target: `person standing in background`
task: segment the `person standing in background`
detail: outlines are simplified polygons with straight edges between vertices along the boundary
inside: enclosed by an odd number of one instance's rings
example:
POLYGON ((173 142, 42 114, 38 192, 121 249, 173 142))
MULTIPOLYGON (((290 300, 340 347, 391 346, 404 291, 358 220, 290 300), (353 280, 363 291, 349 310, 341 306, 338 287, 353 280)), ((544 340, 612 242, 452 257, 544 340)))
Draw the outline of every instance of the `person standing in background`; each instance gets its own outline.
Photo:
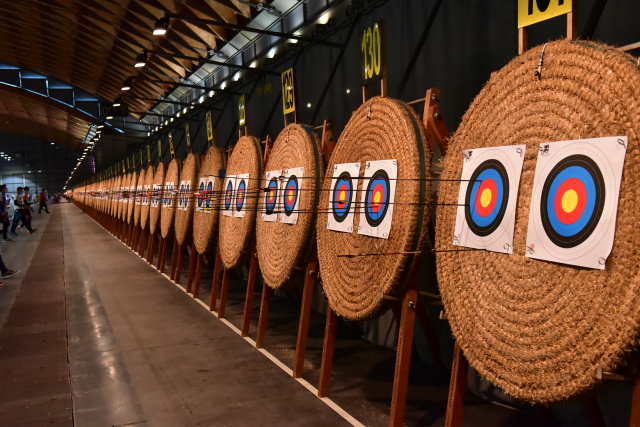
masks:
POLYGON ((10 226, 8 210, 8 206, 6 194, 7 192, 7 187, 3 183, 0 187, 0 220, 3 225, 3 242, 13 242, 13 240, 9 238, 7 234, 9 230, 10 226))
POLYGON ((44 209, 47 214, 51 213, 48 211, 47 200, 48 196, 45 189, 43 188, 40 193, 39 198, 39 208, 38 212, 40 215, 43 209, 44 209))
POLYGON ((17 234, 15 231, 18 225, 18 223, 20 220, 30 233, 32 233, 38 229, 31 229, 30 218, 30 207, 27 203, 28 197, 27 195, 23 194, 23 187, 18 187, 17 190, 16 197, 14 201, 15 208, 14 219, 13 224, 11 230, 11 234, 15 235, 17 234))

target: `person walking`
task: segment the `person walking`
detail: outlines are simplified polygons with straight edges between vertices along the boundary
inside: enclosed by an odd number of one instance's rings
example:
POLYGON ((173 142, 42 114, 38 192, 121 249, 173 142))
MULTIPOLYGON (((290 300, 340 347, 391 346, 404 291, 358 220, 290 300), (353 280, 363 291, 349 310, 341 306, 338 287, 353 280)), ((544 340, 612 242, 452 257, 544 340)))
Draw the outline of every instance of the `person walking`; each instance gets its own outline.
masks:
POLYGON ((43 188, 40 193, 39 198, 39 208, 38 213, 41 214, 43 209, 44 209, 47 214, 49 214, 47 203, 47 194, 45 189, 43 188))
POLYGON ((13 240, 9 238, 7 234, 9 230, 10 226, 8 209, 7 196, 6 198, 7 188, 3 183, 0 187, 0 220, 3 225, 3 242, 13 242, 13 240))
POLYGON ((23 187, 18 187, 17 190, 16 197, 14 201, 15 208, 13 224, 12 223, 11 234, 14 235, 18 234, 15 231, 20 220, 22 223, 27 229, 31 233, 35 232, 38 229, 32 229, 30 222, 30 207, 28 204, 28 196, 23 193, 23 187))
MULTIPOLYGON (((7 268, 2 258, 1 251, 0 252, 0 273, 2 278, 4 279, 13 277, 18 274, 19 274, 20 270, 12 270, 7 268)), ((4 282, 0 281, 0 286, 4 285, 4 282)))

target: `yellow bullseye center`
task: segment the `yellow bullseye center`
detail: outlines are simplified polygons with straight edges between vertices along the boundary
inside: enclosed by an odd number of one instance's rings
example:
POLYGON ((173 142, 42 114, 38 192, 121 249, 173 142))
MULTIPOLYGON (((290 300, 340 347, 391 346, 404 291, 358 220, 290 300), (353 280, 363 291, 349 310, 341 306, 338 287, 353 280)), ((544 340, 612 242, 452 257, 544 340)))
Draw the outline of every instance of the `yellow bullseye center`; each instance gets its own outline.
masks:
POLYGON ((492 194, 491 190, 487 188, 488 189, 484 189, 481 195, 480 202, 482 206, 483 207, 487 207, 491 202, 492 198, 492 194))
POLYGON ((381 196, 380 192, 377 192, 374 194, 373 201, 375 204, 379 204, 381 200, 381 196))
POLYGON ((290 201, 292 201, 294 197, 294 192, 293 190, 289 190, 288 195, 289 202, 290 201))
POLYGON ((340 191, 339 193, 338 200, 340 203, 344 203, 346 200, 346 191, 340 191))
POLYGON ((562 199, 562 208, 565 212, 569 213, 574 211, 578 204, 578 195, 575 190, 570 189, 563 194, 562 199))

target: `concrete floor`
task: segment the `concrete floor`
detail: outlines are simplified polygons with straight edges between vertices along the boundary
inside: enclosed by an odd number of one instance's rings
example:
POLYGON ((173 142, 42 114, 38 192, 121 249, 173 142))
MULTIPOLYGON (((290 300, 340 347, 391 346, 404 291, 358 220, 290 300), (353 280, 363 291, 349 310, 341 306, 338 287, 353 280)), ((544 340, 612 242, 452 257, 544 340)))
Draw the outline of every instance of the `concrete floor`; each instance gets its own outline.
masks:
MULTIPOLYGON (((38 426, 47 424, 87 426, 225 426, 348 425, 360 422, 368 426, 387 425, 396 353, 362 341, 361 332, 343 323, 338 328, 331 397, 338 411, 329 407, 229 327, 240 325, 246 287, 242 280, 232 281, 227 309, 228 323, 223 323, 73 205, 55 205, 52 216, 34 217, 39 233, 19 236, 16 243, 2 245, 3 257, 10 268, 28 269, 0 289, 0 372, 5 380, 0 386, 0 426, 38 426)), ((443 426, 449 379, 413 357, 406 425, 443 426)), ((266 348, 281 364, 292 366, 299 307, 296 302, 282 298, 272 299, 266 348)), ((557 424, 533 410, 518 411, 487 403, 470 395, 465 405, 465 426, 532 426, 557 424)), ((325 317, 314 313, 311 323, 305 378, 311 385, 317 385, 325 317)), ((208 305, 211 280, 211 266, 205 266, 200 300, 208 305)), ((250 335, 255 338, 260 296, 257 289, 250 335)), ((186 282, 188 256, 184 259, 182 282, 186 282)))

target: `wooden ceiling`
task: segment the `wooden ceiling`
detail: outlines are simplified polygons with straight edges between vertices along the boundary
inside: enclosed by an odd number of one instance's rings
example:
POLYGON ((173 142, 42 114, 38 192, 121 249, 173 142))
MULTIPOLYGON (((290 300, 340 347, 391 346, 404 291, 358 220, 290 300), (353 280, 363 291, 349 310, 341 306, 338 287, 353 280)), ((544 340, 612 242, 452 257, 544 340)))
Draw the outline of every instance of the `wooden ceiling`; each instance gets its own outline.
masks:
POLYGON ((79 111, 48 98, 17 88, 0 84, 0 133, 26 135, 46 141, 54 142, 74 150, 83 150, 85 145, 80 142, 85 138, 92 119, 79 111))
MULTIPOLYGON (((249 23, 251 9, 246 3, 238 0, 0 0, 0 62, 26 68, 78 87, 105 100, 111 101, 121 94, 121 85, 128 76, 142 75, 160 80, 175 80, 189 75, 199 66, 198 61, 168 58, 150 54, 145 68, 137 69, 133 67, 136 56, 142 49, 153 50, 193 57, 204 57, 206 50, 219 48, 235 34, 225 28, 173 19, 165 37, 152 36, 153 25, 167 12, 237 24, 249 23)), ((144 98, 157 99, 171 89, 170 85, 138 81, 130 93, 144 98)), ((66 114, 60 106, 48 106, 20 113, 19 118, 42 124, 42 117, 48 115, 59 120, 66 114), (61 110, 60 114, 51 114, 56 107, 61 110)), ((19 103, 13 106, 7 100, 2 100, 3 114, 11 115, 25 108, 33 108, 38 102, 45 103, 46 99, 31 100, 28 105, 24 103, 24 97, 14 96, 10 99, 19 103)), ((154 101, 129 98, 130 111, 145 111, 153 105, 154 101)), ((66 127, 71 139, 78 137, 77 124, 70 117, 66 127)), ((56 130, 62 130, 63 126, 58 122, 56 130)), ((79 138, 86 134, 86 127, 79 138)), ((250 0, 257 4, 262 0, 250 0)))

